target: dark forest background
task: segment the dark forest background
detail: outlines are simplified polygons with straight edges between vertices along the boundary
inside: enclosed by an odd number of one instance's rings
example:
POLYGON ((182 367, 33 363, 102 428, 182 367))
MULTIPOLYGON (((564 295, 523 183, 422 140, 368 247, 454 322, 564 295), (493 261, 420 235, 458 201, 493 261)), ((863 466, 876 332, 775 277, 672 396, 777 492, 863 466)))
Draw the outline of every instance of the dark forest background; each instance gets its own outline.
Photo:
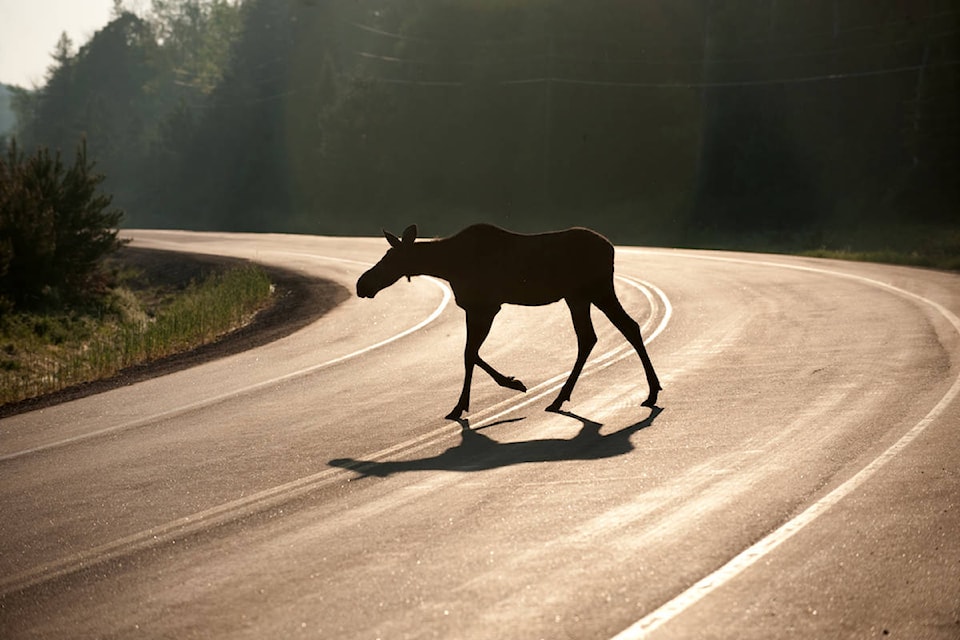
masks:
POLYGON ((64 36, 57 45, 44 87, 13 89, 19 146, 73 150, 83 138, 128 226, 370 235, 417 221, 425 235, 445 235, 471 222, 487 221, 525 232, 586 224, 628 243, 775 248, 860 247, 960 251, 960 2, 942 0, 246 0, 157 0, 133 13, 118 1, 113 20, 80 47, 64 36))

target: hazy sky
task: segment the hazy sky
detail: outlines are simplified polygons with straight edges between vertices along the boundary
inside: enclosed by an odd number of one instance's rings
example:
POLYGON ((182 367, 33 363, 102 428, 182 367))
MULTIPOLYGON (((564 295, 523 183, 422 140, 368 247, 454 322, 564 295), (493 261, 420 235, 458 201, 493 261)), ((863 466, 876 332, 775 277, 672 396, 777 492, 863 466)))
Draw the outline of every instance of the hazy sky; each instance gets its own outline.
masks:
POLYGON ((0 0, 0 82, 27 87, 43 84, 47 68, 52 62, 50 55, 53 51, 61 33, 66 31, 77 48, 89 40, 93 33, 108 24, 114 0, 0 0))

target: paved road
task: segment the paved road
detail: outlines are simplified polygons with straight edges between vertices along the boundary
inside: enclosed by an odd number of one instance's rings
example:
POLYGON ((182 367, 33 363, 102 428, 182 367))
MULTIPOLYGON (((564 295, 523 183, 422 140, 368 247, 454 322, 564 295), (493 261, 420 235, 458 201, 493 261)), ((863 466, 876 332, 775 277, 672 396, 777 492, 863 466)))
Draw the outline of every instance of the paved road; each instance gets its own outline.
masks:
MULTIPOLYGON (((646 390, 639 361, 605 319, 595 316, 600 341, 564 415, 544 413, 575 356, 575 340, 565 307, 504 308, 482 352, 489 363, 528 384, 526 395, 500 388, 477 374, 468 429, 442 418, 457 400, 462 373, 463 316, 442 284, 424 277, 398 283, 371 301, 352 298, 311 326, 269 345, 133 386, 0 421, 0 638, 164 637, 169 638, 591 638, 960 637, 960 276, 930 271, 774 256, 620 248, 617 254, 618 292, 629 311, 641 322, 664 387, 658 409, 642 408, 646 390)), ((326 277, 349 286, 386 248, 384 240, 139 231, 132 234, 140 246, 237 255, 326 277)))

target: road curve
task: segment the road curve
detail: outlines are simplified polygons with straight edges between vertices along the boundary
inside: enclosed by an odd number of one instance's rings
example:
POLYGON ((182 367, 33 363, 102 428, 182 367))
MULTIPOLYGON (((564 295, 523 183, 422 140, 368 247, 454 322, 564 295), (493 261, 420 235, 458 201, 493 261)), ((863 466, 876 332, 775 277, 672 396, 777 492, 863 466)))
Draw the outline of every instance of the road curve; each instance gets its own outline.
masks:
MULTIPOLYGON (((166 376, 0 421, 0 637, 616 638, 891 637, 957 638, 960 634, 960 334, 960 276, 934 271, 787 257, 657 249, 617 248, 617 288, 624 305, 641 324, 664 388, 658 409, 640 407, 646 395, 640 362, 606 320, 594 314, 600 341, 563 415, 544 413, 575 356, 575 340, 565 306, 503 309, 483 349, 485 360, 528 384, 526 395, 503 389, 476 375, 468 428, 441 419, 456 401, 462 374, 463 318, 442 282, 423 277, 398 283, 372 300, 349 299, 315 323, 274 343, 166 376)), ((386 249, 384 240, 133 230, 138 246, 244 257, 333 280, 348 287, 386 249)))

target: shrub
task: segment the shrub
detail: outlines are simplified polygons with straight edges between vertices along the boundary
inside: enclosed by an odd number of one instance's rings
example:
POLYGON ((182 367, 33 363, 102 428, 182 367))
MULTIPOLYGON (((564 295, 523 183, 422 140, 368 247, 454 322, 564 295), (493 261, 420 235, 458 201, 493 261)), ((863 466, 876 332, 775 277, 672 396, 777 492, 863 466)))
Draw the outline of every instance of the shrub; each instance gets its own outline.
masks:
POLYGON ((0 298, 17 306, 31 307, 50 299, 81 299, 97 291, 102 284, 100 265, 101 259, 121 246, 116 228, 123 216, 122 210, 109 208, 113 197, 98 192, 104 176, 93 172, 94 164, 88 162, 85 141, 79 143, 73 167, 65 167, 59 151, 53 153, 42 147, 29 157, 25 157, 12 140, 4 155, 0 155, 0 298))

